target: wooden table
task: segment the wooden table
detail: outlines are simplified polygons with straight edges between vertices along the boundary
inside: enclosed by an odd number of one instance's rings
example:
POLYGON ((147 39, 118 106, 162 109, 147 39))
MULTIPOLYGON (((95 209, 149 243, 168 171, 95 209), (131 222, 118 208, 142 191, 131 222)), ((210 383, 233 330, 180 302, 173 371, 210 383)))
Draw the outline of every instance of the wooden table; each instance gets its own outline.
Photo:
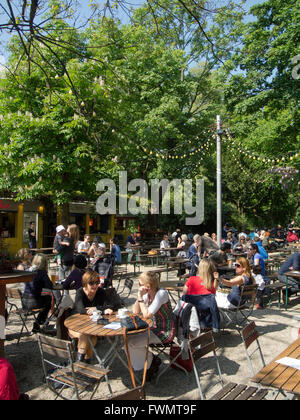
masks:
MULTIPOLYGON (((5 316, 5 309, 6 289, 6 285, 8 284, 21 283, 29 282, 33 280, 34 274, 32 273, 27 272, 18 270, 15 270, 11 273, 1 274, 0 277, 0 316, 5 316)), ((0 357, 4 357, 4 340, 0 340, 0 357)))
MULTIPOLYGON (((123 341, 125 329, 124 327, 115 330, 104 328, 105 325, 101 325, 96 322, 91 320, 89 315, 75 314, 65 320, 65 326, 70 330, 72 330, 78 333, 87 335, 95 356, 101 368, 106 368, 110 366, 115 358, 118 357, 124 366, 129 370, 128 354, 127 357, 127 365, 119 353, 122 348, 122 343, 120 339, 123 341), (104 356, 100 357, 89 337, 92 336, 102 338, 107 338, 111 344, 111 345, 108 351, 104 356)), ((116 313, 112 315, 104 315, 103 317, 109 321, 109 323, 114 322, 120 322, 119 317, 118 319, 116 313)), ((128 331, 128 336, 145 332, 147 329, 128 331)), ((151 319, 147 319, 142 318, 150 327, 154 324, 151 319)), ((110 390, 110 386, 108 382, 108 386, 110 390)))
POLYGON ((289 357, 300 360, 300 338, 299 338, 290 345, 271 362, 267 365, 254 376, 251 380, 264 386, 268 386, 284 391, 291 393, 295 395, 300 396, 300 370, 277 363, 276 361, 284 357, 289 357))

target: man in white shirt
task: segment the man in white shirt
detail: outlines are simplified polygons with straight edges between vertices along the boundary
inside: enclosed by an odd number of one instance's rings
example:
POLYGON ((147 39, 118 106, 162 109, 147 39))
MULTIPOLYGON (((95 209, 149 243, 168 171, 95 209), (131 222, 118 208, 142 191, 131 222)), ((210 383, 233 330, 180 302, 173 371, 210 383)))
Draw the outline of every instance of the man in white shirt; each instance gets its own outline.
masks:
POLYGON ((78 246, 78 253, 87 253, 90 247, 90 237, 87 233, 85 236, 84 234, 84 241, 80 242, 78 246))
POLYGON ((170 251, 164 252, 166 251, 162 251, 162 250, 170 248, 169 242, 168 239, 168 235, 164 235, 164 237, 162 241, 160 242, 160 246, 161 252, 160 250, 161 255, 165 255, 170 256, 170 251))

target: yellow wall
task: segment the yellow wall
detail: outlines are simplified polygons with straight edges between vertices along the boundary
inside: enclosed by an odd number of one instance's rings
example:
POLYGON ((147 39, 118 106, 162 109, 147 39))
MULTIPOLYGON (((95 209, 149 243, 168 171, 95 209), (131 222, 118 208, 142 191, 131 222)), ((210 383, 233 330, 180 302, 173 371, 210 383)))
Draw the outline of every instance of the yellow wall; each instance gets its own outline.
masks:
MULTIPOLYGON (((23 242, 23 222, 24 208, 23 204, 19 204, 18 209, 16 227, 16 238, 8 238, 4 239, 4 242, 7 247, 9 254, 13 256, 16 254, 19 249, 28 247, 28 242, 23 242)), ((43 221, 42 216, 44 209, 40 205, 38 213, 39 217, 38 218, 38 231, 37 246, 38 248, 42 247, 43 241, 43 221)))

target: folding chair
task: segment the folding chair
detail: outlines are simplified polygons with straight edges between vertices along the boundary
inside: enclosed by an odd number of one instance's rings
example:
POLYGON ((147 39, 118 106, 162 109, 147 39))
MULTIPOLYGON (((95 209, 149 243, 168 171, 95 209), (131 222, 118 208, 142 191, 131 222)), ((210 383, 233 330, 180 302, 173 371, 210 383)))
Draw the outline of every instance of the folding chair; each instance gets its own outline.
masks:
POLYGON ((216 343, 215 343, 212 331, 201 334, 200 336, 189 341, 189 348, 193 363, 193 370, 198 388, 201 401, 205 399, 201 386, 199 376, 196 365, 196 362, 204 356, 211 352, 213 352, 217 367, 220 382, 223 388, 223 380, 221 371, 218 359, 216 352, 216 343))
POLYGON ((125 277, 124 284, 123 283, 123 288, 120 292, 119 290, 118 293, 120 296, 122 301, 124 302, 130 295, 133 287, 134 281, 133 279, 129 277, 125 277))
POLYGON ((150 348, 153 349, 157 356, 166 356, 168 363, 163 366, 160 372, 157 376, 156 383, 157 383, 162 375, 171 367, 181 371, 188 375, 188 373, 192 367, 192 360, 191 362, 188 346, 188 340, 184 335, 181 327, 180 318, 188 307, 192 306, 190 313, 188 332, 189 337, 194 337, 199 335, 201 329, 200 327, 199 316, 196 307, 183 301, 179 300, 175 309, 174 310, 174 315, 176 319, 175 335, 174 339, 171 343, 165 344, 161 343, 157 344, 150 344, 150 348), (184 355, 187 355, 187 359, 184 359, 184 355), (178 344, 174 341, 178 341, 178 344))
POLYGON ((264 397, 268 394, 268 390, 255 387, 248 387, 245 385, 233 383, 228 383, 218 392, 212 397, 208 400, 220 401, 221 400, 231 401, 234 400, 240 401, 251 400, 255 401, 264 399, 264 397))
POLYGON ((24 329, 26 330, 28 334, 32 334, 31 333, 28 329, 26 323, 29 317, 33 317, 35 321, 37 316, 37 315, 41 309, 37 309, 29 310, 21 308, 15 303, 10 299, 17 300, 21 302, 22 302, 22 293, 20 289, 16 288, 11 288, 7 287, 6 290, 6 301, 9 307, 8 314, 8 320, 11 313, 16 313, 19 317, 22 323, 22 327, 19 334, 17 342, 18 345, 19 343, 23 333, 24 329))
POLYGON ((56 396, 55 400, 59 397, 66 400, 81 399, 81 395, 85 392, 91 392, 90 400, 92 399, 99 386, 100 382, 105 378, 109 371, 98 367, 81 362, 74 362, 75 358, 75 348, 72 342, 59 339, 38 334, 38 342, 42 360, 43 369, 47 386, 56 396), (72 398, 65 391, 72 390, 72 398), (47 370, 49 366, 51 369, 47 370))
POLYGON ((222 308, 219 308, 220 314, 222 314, 226 317, 227 321, 226 326, 227 327, 232 323, 239 331, 241 327, 242 328, 252 314, 256 298, 257 290, 258 286, 256 285, 241 286, 241 291, 239 305, 235 308, 226 309, 222 308))
POLYGON ((246 355, 249 365, 252 376, 254 376, 255 375, 251 358, 256 351, 259 351, 263 367, 265 367, 265 363, 261 348, 258 339, 259 335, 256 329, 256 325, 254 321, 252 321, 252 322, 242 329, 241 334, 244 346, 245 346, 246 355), (248 349, 254 341, 256 341, 257 346, 255 350, 250 354, 249 355, 248 349))

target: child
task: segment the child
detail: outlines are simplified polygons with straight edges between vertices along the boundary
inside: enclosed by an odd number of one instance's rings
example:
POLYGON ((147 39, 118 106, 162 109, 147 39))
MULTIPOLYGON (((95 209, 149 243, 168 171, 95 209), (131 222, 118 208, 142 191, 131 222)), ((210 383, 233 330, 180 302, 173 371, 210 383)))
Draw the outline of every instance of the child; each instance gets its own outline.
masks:
POLYGON ((259 265, 255 265, 254 267, 253 265, 252 273, 256 283, 258 286, 257 294, 257 298, 258 302, 256 306, 256 309, 263 309, 263 298, 265 291, 265 283, 264 279, 262 275, 262 267, 259 265))

